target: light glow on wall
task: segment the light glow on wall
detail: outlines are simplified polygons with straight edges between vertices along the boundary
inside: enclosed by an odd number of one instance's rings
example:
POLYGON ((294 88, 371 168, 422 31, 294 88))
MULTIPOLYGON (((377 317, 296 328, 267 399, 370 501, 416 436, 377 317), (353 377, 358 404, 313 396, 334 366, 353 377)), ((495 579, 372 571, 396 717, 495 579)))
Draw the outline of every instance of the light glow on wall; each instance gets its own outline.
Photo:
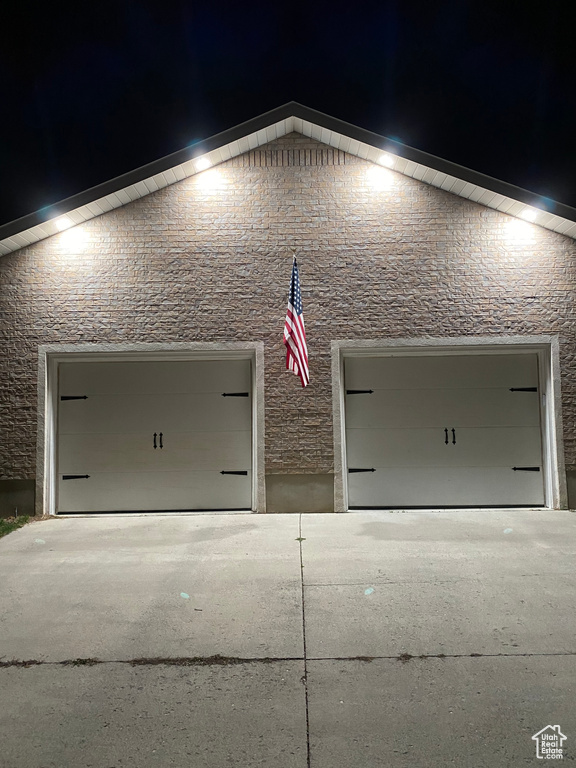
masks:
POLYGON ((377 166, 373 166, 367 170, 366 177, 369 185, 376 191, 388 191, 395 185, 395 175, 387 169, 377 166))
POLYGON ((526 244, 534 242, 536 229, 530 222, 516 218, 511 218, 505 225, 505 231, 506 235, 509 240, 518 244, 522 243, 526 244))
POLYGON ((207 192, 211 192, 221 190, 225 188, 227 182, 223 174, 219 169, 214 168, 194 177, 194 184, 200 189, 207 192))
POLYGON ((68 229, 60 235, 59 241, 64 250, 71 252, 83 250, 88 242, 88 235, 82 226, 76 226, 68 229))

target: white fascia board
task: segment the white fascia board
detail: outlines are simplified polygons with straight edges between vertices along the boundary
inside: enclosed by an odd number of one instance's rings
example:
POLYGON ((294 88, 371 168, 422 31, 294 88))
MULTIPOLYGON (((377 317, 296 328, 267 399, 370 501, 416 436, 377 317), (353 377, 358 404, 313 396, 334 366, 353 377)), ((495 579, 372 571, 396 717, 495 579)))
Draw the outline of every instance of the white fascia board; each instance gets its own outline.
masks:
POLYGON ((419 181, 423 181, 426 174, 430 169, 420 164, 415 164, 415 167, 412 176, 419 181))
POLYGON ((457 180, 455 177, 445 174, 442 182, 439 188, 447 192, 451 192, 454 185, 457 180))
MULTIPOLYGON (((176 166, 172 169, 177 181, 180 181, 187 177, 182 167, 182 165, 177 165, 179 166, 176 166)), ((139 182, 139 183, 134 186, 137 186, 142 182, 139 182)))
POLYGON ((496 206, 498 211, 508 214, 516 201, 515 201, 508 197, 504 197, 501 203, 496 206))
POLYGON ((315 124, 311 124, 311 137, 316 140, 320 142, 321 142, 322 132, 322 127, 315 124))
POLYGON ((92 202, 87 204, 87 207, 93 216, 96 217, 100 215, 104 212, 96 200, 92 202))
POLYGON ((538 217, 538 223, 542 226, 549 229, 553 229, 553 224, 555 217, 551 214, 547 212, 542 211, 538 217))
POLYGON ((175 169, 166 169, 168 170, 164 171, 164 175, 168 185, 170 185, 176 182, 177 180, 174 170, 175 169))
POLYGON ((40 240, 50 236, 51 233, 49 229, 43 225, 37 225, 28 231, 36 236, 36 240, 40 240))
POLYGON ((332 132, 327 129, 323 128, 322 127, 321 134, 321 141, 327 145, 331 145, 332 143, 332 132))
POLYGON ((393 170, 403 175, 408 175, 406 172, 406 167, 408 162, 406 159, 399 156, 397 156, 395 161, 393 170))
POLYGON ((358 151, 357 153, 360 158, 367 160, 369 155, 369 151, 370 147, 366 144, 361 142, 359 145, 358 151))
MULTIPOLYGON (((156 182, 154 181, 154 177, 150 177, 146 179, 145 178, 144 182, 148 189, 149 193, 157 191, 158 188, 156 182)), ((121 201, 123 198, 124 190, 118 190, 115 194, 121 201)))
POLYGON ((102 210, 103 214, 113 209, 107 197, 102 197, 104 198, 100 198, 96 201, 102 210))
POLYGON ((560 233, 572 237, 576 236, 576 223, 566 220, 562 219, 559 225, 554 230, 560 233))
POLYGON ((425 173, 423 177, 423 181, 428 184, 437 188, 440 188, 445 175, 440 172, 433 169, 428 168, 425 173))
POLYGON ((248 139, 248 137, 243 137, 236 142, 238 146, 238 155, 249 151, 250 147, 248 139))
POLYGON ((406 160, 405 171, 404 169, 404 174, 412 178, 414 178, 419 166, 414 162, 410 160, 406 160))
POLYGON ((26 236, 27 234, 26 232, 22 232, 14 235, 10 239, 20 248, 25 247, 33 242, 26 236))
MULTIPOLYGON (((196 169, 193 160, 189 160, 179 165, 184 174, 185 179, 186 178, 196 173, 196 169)), ((142 181, 145 185, 146 180, 142 181)))
POLYGON ((17 250, 22 247, 12 238, 6 238, 0 242, 3 250, 3 254, 9 253, 17 250))
POLYGON ((260 142, 257 131, 255 132, 246 137, 248 138, 249 146, 250 151, 256 149, 259 145, 260 147, 260 142))
POLYGON ((483 203, 499 211, 499 206, 502 205, 507 198, 499 193, 492 193, 493 195, 489 203, 483 203))
MULTIPOLYGON (((158 188, 161 189, 169 185, 163 172, 162 173, 156 174, 152 177, 158 188)), ((125 188, 126 193, 130 196, 130 187, 125 188)))
POLYGON ((469 192, 468 199, 474 202, 479 202, 480 198, 488 191, 486 189, 474 185, 473 189, 469 192))
POLYGON ((478 193, 477 202, 483 205, 488 207, 495 208, 493 204, 493 200, 496 195, 494 192, 478 187, 478 193))
POLYGON ((256 134, 258 142, 258 146, 268 143, 269 140, 267 134, 267 129, 262 129, 258 131, 257 130, 256 134))
POLYGON ((512 203, 508 210, 509 214, 514 216, 519 217, 520 213, 523 211, 526 206, 522 203, 518 201, 512 201, 512 203))
POLYGON ((106 197, 113 209, 115 209, 123 206, 124 204, 123 202, 117 193, 112 193, 106 197))

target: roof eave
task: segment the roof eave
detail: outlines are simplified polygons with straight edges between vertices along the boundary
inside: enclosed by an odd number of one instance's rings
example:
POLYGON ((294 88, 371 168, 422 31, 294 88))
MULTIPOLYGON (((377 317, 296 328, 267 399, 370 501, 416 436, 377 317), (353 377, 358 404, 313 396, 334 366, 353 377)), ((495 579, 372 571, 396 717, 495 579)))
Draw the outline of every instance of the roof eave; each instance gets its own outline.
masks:
POLYGON ((254 118, 150 163, 20 218, 0 226, 0 242, 23 234, 28 230, 120 191, 203 155, 212 152, 283 121, 293 118, 318 126, 328 132, 341 135, 384 152, 389 152, 407 161, 418 164, 526 205, 541 209, 570 222, 576 222, 576 209, 516 186, 456 164, 351 124, 295 102, 290 102, 254 118))

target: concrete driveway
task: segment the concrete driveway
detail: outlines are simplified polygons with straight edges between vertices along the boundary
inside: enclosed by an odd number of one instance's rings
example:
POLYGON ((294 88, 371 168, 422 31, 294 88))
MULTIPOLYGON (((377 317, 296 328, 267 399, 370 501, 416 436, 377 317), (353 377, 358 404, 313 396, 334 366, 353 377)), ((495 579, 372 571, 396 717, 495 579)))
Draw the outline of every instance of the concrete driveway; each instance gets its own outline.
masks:
POLYGON ((259 766, 283 768, 401 768, 427 766, 520 766, 540 763, 532 736, 548 725, 560 725, 564 765, 576 761, 576 515, 572 512, 483 510, 462 512, 352 513, 345 515, 231 515, 127 516, 59 519, 29 525, 0 541, 0 766, 8 768, 117 768, 259 766))

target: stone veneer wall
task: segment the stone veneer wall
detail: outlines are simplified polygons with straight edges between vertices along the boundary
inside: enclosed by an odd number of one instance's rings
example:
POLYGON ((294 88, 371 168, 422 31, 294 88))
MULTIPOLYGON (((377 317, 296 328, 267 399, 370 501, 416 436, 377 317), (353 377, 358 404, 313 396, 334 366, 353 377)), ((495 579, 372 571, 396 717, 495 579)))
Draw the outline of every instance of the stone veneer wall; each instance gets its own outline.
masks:
POLYGON ((266 472, 276 484, 280 476, 330 475, 333 471, 330 350, 332 339, 557 334, 560 339, 566 460, 568 470, 576 470, 576 335, 574 325, 574 287, 576 283, 576 242, 386 170, 293 133, 277 141, 83 224, 89 240, 84 249, 71 249, 65 232, 0 259, 0 480, 31 480, 36 474, 37 345, 51 343, 261 340, 265 343, 266 472), (311 385, 303 391, 296 377, 284 371, 283 326, 293 250, 298 254, 311 367, 311 385))

